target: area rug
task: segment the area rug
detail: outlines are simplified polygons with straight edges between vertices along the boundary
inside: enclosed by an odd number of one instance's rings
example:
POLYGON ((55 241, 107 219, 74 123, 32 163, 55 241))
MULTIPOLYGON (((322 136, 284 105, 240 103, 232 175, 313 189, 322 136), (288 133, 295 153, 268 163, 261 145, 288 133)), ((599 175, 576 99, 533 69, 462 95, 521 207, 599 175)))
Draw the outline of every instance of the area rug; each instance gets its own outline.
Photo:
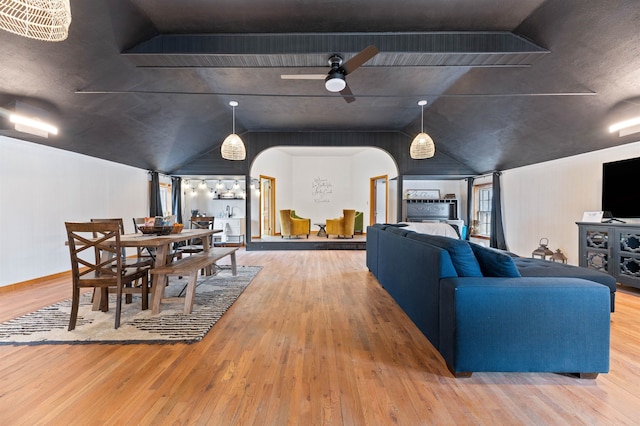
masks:
MULTIPOLYGON (((0 345, 75 344, 98 343, 192 343, 200 341, 236 300, 262 268, 258 266, 237 266, 237 277, 232 275, 230 267, 219 269, 216 275, 199 278, 196 290, 193 313, 184 315, 182 303, 163 304, 160 315, 153 315, 150 310, 141 311, 140 296, 135 294, 131 304, 122 304, 121 324, 118 329, 114 329, 115 296, 111 295, 109 312, 91 311, 91 293, 82 294, 76 328, 72 331, 68 331, 71 306, 71 299, 48 306, 26 315, 0 324, 0 345)), ((164 294, 168 297, 183 294, 187 279, 171 278, 164 294)))

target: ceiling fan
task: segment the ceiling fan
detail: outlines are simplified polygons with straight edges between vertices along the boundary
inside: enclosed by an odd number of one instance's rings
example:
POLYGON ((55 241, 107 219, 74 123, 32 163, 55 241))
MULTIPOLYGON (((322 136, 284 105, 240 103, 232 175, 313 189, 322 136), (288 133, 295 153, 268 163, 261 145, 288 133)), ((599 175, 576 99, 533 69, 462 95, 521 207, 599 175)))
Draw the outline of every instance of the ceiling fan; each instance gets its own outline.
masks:
POLYGON ((350 74, 380 52, 375 46, 370 45, 354 56, 348 61, 343 63, 343 59, 341 55, 337 54, 332 54, 328 61, 331 68, 327 74, 282 74, 280 79, 303 80, 325 80, 325 88, 331 92, 339 92, 348 104, 356 100, 346 81, 345 77, 350 74))

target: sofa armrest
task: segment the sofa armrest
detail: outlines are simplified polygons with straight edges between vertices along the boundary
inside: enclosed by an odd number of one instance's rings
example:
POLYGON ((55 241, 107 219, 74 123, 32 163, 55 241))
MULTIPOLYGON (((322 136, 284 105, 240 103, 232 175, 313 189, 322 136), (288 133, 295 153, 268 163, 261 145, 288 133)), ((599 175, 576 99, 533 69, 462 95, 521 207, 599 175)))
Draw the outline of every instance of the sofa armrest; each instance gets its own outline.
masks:
POLYGON ((609 304, 609 289, 605 286, 581 279, 569 278, 490 278, 441 278, 440 301, 440 340, 439 349, 451 371, 455 373, 487 371, 501 372, 514 371, 523 372, 590 373, 607 372, 609 368, 610 313, 609 304))

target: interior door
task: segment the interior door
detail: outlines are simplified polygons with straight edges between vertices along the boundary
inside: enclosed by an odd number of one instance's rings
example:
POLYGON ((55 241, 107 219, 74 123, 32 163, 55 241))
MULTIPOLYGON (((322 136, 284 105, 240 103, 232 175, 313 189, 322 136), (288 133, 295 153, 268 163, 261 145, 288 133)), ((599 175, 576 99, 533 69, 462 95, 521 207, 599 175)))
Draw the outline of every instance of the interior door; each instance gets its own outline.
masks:
POLYGON ((370 178, 370 224, 379 223, 388 223, 388 176, 386 175, 370 178))
POLYGON ((261 235, 271 236, 275 235, 275 178, 261 175, 260 178, 260 195, 261 235))

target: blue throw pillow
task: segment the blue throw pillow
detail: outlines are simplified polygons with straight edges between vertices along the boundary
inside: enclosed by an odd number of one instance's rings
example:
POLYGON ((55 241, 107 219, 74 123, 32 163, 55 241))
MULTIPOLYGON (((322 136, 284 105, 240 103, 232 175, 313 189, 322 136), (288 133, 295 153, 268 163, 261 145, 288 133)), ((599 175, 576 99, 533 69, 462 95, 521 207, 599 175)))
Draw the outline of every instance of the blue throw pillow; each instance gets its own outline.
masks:
POLYGON ((480 266, 482 272, 484 276, 495 277, 522 277, 516 266, 511 256, 500 251, 482 246, 478 244, 470 243, 469 244, 480 266))
POLYGON ((385 228, 385 231, 388 232, 398 235, 402 236, 406 236, 409 233, 413 233, 413 231, 399 227, 390 226, 390 227, 385 228))
POLYGON ((410 237, 444 249, 449 253, 452 262, 459 277, 482 277, 483 275, 479 264, 468 242, 452 238, 441 236, 426 234, 420 234, 417 233, 408 235, 410 237))

